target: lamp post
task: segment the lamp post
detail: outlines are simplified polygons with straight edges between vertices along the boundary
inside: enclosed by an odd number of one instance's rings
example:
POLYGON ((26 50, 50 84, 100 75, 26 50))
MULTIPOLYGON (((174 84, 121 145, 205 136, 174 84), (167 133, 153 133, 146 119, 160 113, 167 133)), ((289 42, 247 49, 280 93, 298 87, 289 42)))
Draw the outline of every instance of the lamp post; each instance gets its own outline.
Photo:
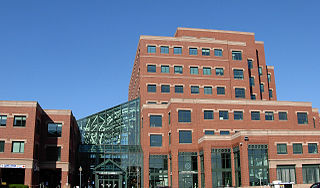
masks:
POLYGON ((82 167, 80 165, 79 169, 80 175, 80 188, 81 188, 81 177, 82 167))

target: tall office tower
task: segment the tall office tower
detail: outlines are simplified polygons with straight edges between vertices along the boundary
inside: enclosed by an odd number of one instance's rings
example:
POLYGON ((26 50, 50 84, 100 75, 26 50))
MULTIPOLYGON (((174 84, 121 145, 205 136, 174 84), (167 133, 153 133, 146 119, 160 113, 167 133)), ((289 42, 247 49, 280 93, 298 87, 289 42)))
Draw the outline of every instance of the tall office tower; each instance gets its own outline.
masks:
POLYGON ((174 37, 146 36, 140 36, 129 87, 129 101, 140 97, 140 122, 141 134, 140 138, 143 155, 143 174, 142 185, 146 187, 169 186, 182 188, 187 187, 253 186, 265 185, 275 180, 279 180, 301 184, 309 184, 319 180, 320 156, 318 152, 320 139, 320 130, 318 109, 312 108, 312 104, 307 102, 299 102, 277 101, 274 71, 274 67, 265 65, 264 42, 255 41, 254 33, 200 29, 178 28, 174 37))

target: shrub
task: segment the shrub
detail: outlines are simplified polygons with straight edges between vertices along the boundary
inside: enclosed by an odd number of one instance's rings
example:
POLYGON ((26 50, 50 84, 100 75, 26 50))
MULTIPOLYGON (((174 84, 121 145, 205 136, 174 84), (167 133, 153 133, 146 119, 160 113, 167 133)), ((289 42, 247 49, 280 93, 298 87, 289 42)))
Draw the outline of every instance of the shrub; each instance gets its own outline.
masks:
POLYGON ((11 184, 10 183, 9 188, 28 188, 28 186, 27 185, 19 184, 11 184))

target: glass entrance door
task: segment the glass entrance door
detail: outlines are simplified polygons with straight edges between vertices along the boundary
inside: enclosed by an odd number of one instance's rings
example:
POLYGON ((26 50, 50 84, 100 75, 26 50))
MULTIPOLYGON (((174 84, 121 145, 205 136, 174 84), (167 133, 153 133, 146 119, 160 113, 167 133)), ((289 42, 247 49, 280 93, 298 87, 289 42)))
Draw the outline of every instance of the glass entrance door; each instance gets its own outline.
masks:
POLYGON ((101 188, 122 188, 121 185, 122 185, 121 182, 121 178, 119 178, 119 175, 103 175, 105 176, 100 176, 99 181, 98 179, 99 185, 96 187, 101 188))

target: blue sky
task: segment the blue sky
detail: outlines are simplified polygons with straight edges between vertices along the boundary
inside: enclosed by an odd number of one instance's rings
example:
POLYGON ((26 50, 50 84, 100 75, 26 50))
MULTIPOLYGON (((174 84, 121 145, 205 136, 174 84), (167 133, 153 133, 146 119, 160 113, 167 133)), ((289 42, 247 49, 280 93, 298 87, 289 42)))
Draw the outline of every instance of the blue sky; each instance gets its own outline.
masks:
POLYGON ((77 119, 127 101, 128 86, 138 41, 140 35, 173 36, 177 27, 186 27, 254 32, 257 40, 265 41, 266 63, 275 67, 278 100, 312 102, 314 107, 320 108, 319 85, 320 62, 318 57, 320 41, 320 1, 316 0, 305 1, 291 0, 276 1, 248 0, 205 0, 201 1, 177 0, 147 1, 69 0, 0 0, 0 75, 1 79, 0 100, 27 100, 38 101, 43 108, 54 109, 72 109, 77 119))

